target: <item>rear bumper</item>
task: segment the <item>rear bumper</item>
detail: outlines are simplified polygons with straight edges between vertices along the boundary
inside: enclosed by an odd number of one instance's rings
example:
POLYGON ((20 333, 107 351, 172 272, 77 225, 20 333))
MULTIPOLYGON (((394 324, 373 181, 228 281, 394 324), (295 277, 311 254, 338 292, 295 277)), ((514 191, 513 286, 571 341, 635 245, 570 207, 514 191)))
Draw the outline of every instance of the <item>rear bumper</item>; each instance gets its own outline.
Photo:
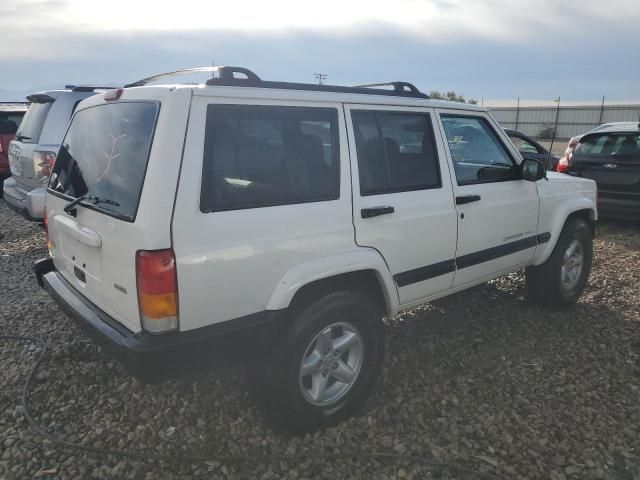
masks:
POLYGON ((53 259, 45 258, 34 263, 34 271, 37 281, 72 319, 84 331, 97 343, 103 346, 124 364, 133 374, 146 373, 150 370, 162 368, 177 355, 187 354, 196 344, 209 344, 212 340, 221 338, 245 328, 260 325, 275 318, 276 311, 267 311, 197 329, 160 335, 153 335, 143 332, 134 333, 101 310, 82 295, 55 270, 53 259))
POLYGON ((45 196, 45 188, 39 188, 29 191, 20 188, 13 177, 9 177, 4 181, 3 188, 3 196, 9 207, 21 215, 28 220, 40 222, 44 220, 45 196))
POLYGON ((600 192, 599 197, 598 209, 599 217, 604 218, 611 218, 640 221, 640 195, 626 197, 622 197, 617 194, 611 196, 604 192, 600 192))

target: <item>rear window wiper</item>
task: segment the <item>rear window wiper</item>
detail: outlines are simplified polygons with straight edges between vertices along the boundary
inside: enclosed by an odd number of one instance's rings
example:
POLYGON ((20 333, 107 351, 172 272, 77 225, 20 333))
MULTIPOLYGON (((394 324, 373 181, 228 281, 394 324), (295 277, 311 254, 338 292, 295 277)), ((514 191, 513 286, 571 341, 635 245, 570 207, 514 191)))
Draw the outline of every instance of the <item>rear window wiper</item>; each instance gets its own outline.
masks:
POLYGON ((78 197, 63 207, 64 211, 68 214, 74 217, 77 215, 76 206, 78 204, 82 201, 88 200, 94 202, 94 205, 99 203, 103 203, 112 205, 117 206, 121 206, 118 202, 108 199, 101 198, 97 196, 90 194, 85 194, 78 197))

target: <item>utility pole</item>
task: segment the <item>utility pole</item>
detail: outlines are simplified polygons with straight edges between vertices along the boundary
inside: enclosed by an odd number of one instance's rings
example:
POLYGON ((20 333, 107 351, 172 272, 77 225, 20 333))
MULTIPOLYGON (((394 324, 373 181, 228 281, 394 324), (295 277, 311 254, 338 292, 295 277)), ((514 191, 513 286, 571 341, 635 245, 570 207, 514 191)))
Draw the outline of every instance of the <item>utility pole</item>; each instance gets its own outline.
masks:
POLYGON ((324 79, 325 81, 328 76, 329 75, 322 73, 314 73, 313 75, 316 79, 317 80, 319 85, 323 85, 324 83, 324 79))
POLYGON ((559 117, 560 101, 560 97, 559 97, 553 101, 557 103, 555 121, 552 137, 551 142, 549 149, 547 161, 547 165, 549 165, 551 155, 554 142, 556 136, 559 117))
POLYGON ((600 112, 598 123, 598 125, 602 124, 603 114, 605 98, 605 97, 603 94, 602 100, 600 112))
POLYGON ((519 113, 520 107, 520 99, 518 96, 517 101, 516 115, 515 124, 515 130, 518 130, 519 113))

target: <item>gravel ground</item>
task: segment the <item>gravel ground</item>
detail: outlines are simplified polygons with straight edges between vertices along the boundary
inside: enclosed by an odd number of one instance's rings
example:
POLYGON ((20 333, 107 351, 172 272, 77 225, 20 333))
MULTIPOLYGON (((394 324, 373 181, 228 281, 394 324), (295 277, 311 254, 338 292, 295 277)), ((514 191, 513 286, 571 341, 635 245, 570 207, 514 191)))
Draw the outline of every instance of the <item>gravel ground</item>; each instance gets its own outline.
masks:
POLYGON ((523 274, 514 274, 393 318, 387 324, 388 353, 379 388, 361 416, 314 435, 287 437, 272 433, 249 397, 241 367, 212 361, 209 371, 149 385, 139 383, 89 341, 36 285, 31 273, 32 262, 45 254, 42 228, 19 219, 0 201, 0 315, 0 334, 36 335, 47 342, 51 351, 39 371, 31 396, 32 411, 39 422, 53 433, 71 441, 118 449, 142 449, 158 454, 204 455, 223 459, 193 464, 132 460, 63 449, 30 431, 19 403, 20 391, 38 348, 7 342, 0 343, 0 479, 49 478, 79 479, 278 478, 456 479, 479 478, 483 472, 501 478, 568 480, 572 478, 640 480, 640 236, 640 226, 602 225, 596 242, 594 268, 587 292, 575 308, 558 313, 525 304, 523 274), (418 455, 469 469, 429 465, 409 459, 372 460, 370 451, 418 455), (314 459, 313 453, 359 451, 359 457, 349 460, 314 459), (255 453, 312 455, 311 459, 269 460, 251 458, 255 453), (235 462, 224 459, 236 454, 249 454, 247 461, 235 462))

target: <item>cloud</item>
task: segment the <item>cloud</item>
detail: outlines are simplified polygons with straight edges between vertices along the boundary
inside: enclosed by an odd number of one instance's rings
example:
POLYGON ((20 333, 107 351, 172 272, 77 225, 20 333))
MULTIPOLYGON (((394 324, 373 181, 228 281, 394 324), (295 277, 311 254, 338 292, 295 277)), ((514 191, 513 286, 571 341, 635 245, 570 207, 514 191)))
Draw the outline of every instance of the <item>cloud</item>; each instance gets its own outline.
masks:
POLYGON ((614 2, 533 0, 510 1, 496 0, 410 0, 354 2, 327 0, 311 8, 307 3, 289 0, 226 6, 189 0, 181 0, 180 8, 136 7, 140 3, 120 0, 103 3, 68 1, 40 1, 14 0, 17 7, 0 6, 0 32, 11 39, 11 47, 0 50, 2 69, 0 87, 15 89, 54 83, 128 82, 160 71, 215 63, 247 66, 269 80, 313 81, 312 72, 328 72, 330 82, 348 84, 397 79, 413 81, 424 89, 457 90, 469 97, 540 97, 564 95, 593 98, 605 94, 624 98, 639 97, 640 56, 635 54, 640 38, 636 25, 640 19, 640 4, 624 0, 614 2), (16 10, 33 12, 15 21, 16 10))

